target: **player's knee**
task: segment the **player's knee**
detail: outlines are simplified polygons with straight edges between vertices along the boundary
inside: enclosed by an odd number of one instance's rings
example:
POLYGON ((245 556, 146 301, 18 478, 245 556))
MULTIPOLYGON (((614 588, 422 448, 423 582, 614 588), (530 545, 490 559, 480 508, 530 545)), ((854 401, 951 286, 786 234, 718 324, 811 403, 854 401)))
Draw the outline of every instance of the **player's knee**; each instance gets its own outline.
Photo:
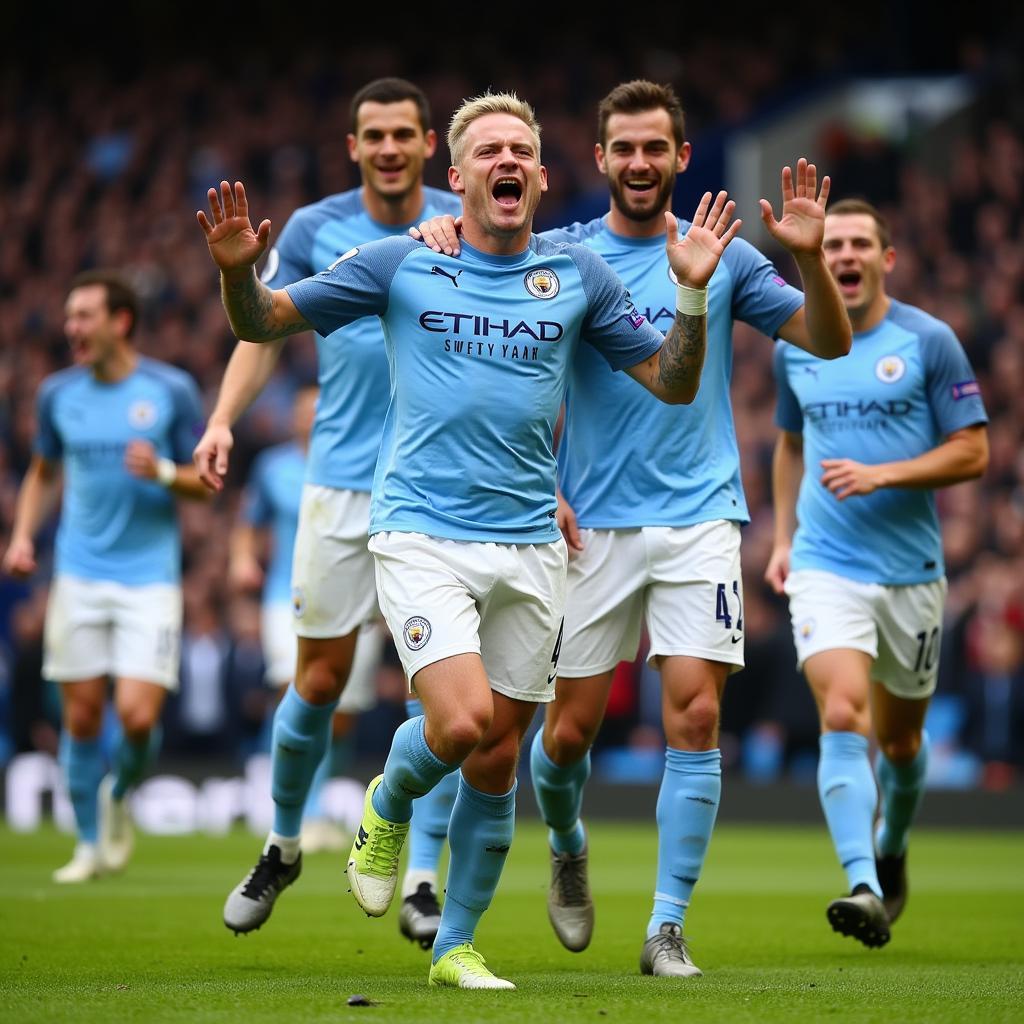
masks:
POLYGON ((911 761, 917 756, 921 746, 921 732, 912 732, 904 735, 893 737, 879 737, 879 746, 884 756, 890 761, 896 763, 903 763, 911 761))
POLYGON ((550 741, 552 750, 551 758, 554 763, 563 767, 577 762, 586 755, 592 743, 594 730, 588 728, 588 724, 571 715, 563 714, 546 728, 547 737, 550 741))
POLYGON ((140 742, 146 739, 156 724, 159 717, 159 710, 146 705, 136 705, 134 706, 118 708, 118 714, 124 735, 132 742, 140 742))
POLYGON ((442 729, 445 745, 458 752, 464 757, 479 745, 490 727, 493 713, 485 708, 469 708, 462 709, 456 714, 452 715, 444 722, 442 729))
POLYGON ((96 738, 101 730, 102 718, 102 707, 86 702, 76 702, 68 707, 65 711, 65 723, 70 735, 76 739, 84 740, 96 738))
POLYGON ((863 735, 867 733, 868 717, 867 707, 859 707, 850 700, 844 698, 828 699, 825 705, 822 721, 824 732, 855 732, 863 735))
POLYGON ((342 693, 348 674, 325 658, 314 658, 302 664, 295 680, 295 686, 299 695, 310 704, 321 705, 335 701, 342 693))

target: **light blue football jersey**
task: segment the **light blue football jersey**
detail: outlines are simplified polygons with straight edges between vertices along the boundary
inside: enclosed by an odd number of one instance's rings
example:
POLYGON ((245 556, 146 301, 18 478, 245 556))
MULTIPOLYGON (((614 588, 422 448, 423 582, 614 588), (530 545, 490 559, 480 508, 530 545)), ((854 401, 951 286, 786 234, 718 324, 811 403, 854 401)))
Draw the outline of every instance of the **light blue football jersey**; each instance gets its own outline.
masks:
POLYGON ((181 464, 190 463, 193 448, 202 430, 203 415, 196 385, 182 370, 139 356, 134 371, 116 383, 99 382, 86 368, 72 367, 44 379, 38 394, 36 452, 48 461, 64 463, 64 489, 61 518, 56 540, 55 572, 82 578, 107 580, 130 585, 178 582, 181 570, 180 538, 174 497, 161 484, 133 477, 124 466, 126 445, 134 439, 149 440, 159 455, 181 464))
MULTIPOLYGON (((370 491, 390 393, 390 383, 380 324, 374 316, 347 324, 338 340, 317 335, 319 394, 307 465, 307 481, 318 485, 365 492, 370 491)), ((406 235, 409 225, 382 225, 371 218, 363 203, 362 190, 358 188, 298 209, 289 219, 267 261, 261 280, 275 290, 320 272, 353 247, 392 235, 406 235)), ((442 214, 461 215, 461 201, 454 195, 425 186, 423 211, 414 223, 442 214)))
MULTIPOLYGON (((631 379, 613 373, 589 346, 582 346, 572 367, 566 402, 564 430, 558 453, 560 487, 582 527, 619 528, 646 526, 686 526, 718 519, 746 522, 749 517, 741 483, 738 451, 730 399, 733 320, 741 320, 770 336, 803 305, 803 294, 785 283, 770 262, 748 243, 737 238, 730 243, 709 284, 707 352, 697 397, 689 406, 667 406, 631 379)), ((547 233, 541 237, 561 241, 578 241, 600 254, 621 277, 640 311, 658 328, 666 333, 675 319, 676 287, 665 252, 665 237, 637 239, 614 234, 602 218, 547 233)), ((689 221, 679 220, 680 236, 690 227, 689 221)))
MULTIPOLYGON (((459 258, 440 255, 408 238, 387 239, 346 254, 329 270, 286 289, 300 312, 324 334, 357 317, 380 314, 394 383, 373 488, 370 531, 420 532, 441 538, 506 543, 545 543, 557 540, 553 433, 570 368, 584 336, 616 370, 640 363, 659 349, 664 338, 634 307, 623 285, 603 260, 586 247, 553 243, 533 236, 526 252, 510 256, 488 255, 463 242, 459 258)), ((606 417, 609 432, 617 430, 615 410, 606 417)))
POLYGON ((838 501, 821 482, 823 458, 848 458, 868 465, 910 459, 933 449, 955 430, 988 422, 979 388, 962 347, 949 326, 914 307, 892 300, 888 313, 875 329, 854 335, 851 354, 840 360, 822 361, 780 341, 773 356, 778 386, 777 423, 783 430, 803 434, 805 472, 799 492, 791 568, 826 570, 858 581, 885 584, 912 584, 934 580, 944 574, 941 538, 933 491, 922 489, 888 488, 838 501))
POLYGON ((270 528, 272 536, 271 553, 262 596, 264 604, 291 603, 291 567, 306 467, 305 453, 297 443, 291 442, 264 449, 254 461, 244 493, 243 519, 252 526, 270 528))

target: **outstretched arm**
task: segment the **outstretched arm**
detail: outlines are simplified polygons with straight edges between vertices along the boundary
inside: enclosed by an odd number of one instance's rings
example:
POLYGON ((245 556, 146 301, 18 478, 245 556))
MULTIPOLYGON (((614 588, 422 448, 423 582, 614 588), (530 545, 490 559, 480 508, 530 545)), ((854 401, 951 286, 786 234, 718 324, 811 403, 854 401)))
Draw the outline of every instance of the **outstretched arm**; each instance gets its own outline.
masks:
POLYGON ((707 286, 726 247, 739 230, 741 220, 730 222, 735 205, 722 190, 713 201, 710 191, 702 197, 687 234, 679 240, 676 218, 667 211, 665 215, 667 234, 666 247, 669 263, 678 283, 676 317, 661 349, 645 361, 625 371, 660 399, 671 404, 690 404, 697 395, 706 350, 707 304, 707 286))
POLYGON ((760 200, 762 220, 769 233, 793 255, 800 276, 805 297, 805 305, 791 316, 778 331, 779 336, 821 358, 830 359, 847 354, 852 344, 851 326, 837 286, 827 268, 822 247, 826 207, 830 188, 830 178, 824 175, 818 193, 816 166, 801 157, 797 164, 795 182, 792 169, 787 165, 782 172, 782 219, 776 220, 771 203, 765 199, 760 200))
POLYGON ((772 469, 772 487, 774 518, 774 539, 772 552, 765 573, 765 579, 776 593, 784 594, 784 583, 789 574, 792 539, 796 526, 796 505, 804 468, 802 434, 784 431, 779 432, 773 454, 772 469))
POLYGON ((880 488, 892 487, 926 489, 948 486, 981 476, 988 465, 988 438, 986 426, 980 424, 953 432, 942 444, 912 459, 869 465, 846 459, 822 459, 822 483, 840 501, 856 495, 867 495, 880 488))
POLYGON ((267 247, 271 225, 269 220, 262 221, 255 232, 249 219, 247 201, 242 183, 236 182, 233 189, 227 181, 221 181, 220 192, 213 188, 207 191, 212 220, 202 211, 197 211, 197 219, 205 234, 211 255, 220 269, 222 297, 234 333, 239 337, 255 342, 263 342, 287 336, 314 327, 301 316, 285 290, 271 290, 258 281, 254 270, 255 264, 267 247))

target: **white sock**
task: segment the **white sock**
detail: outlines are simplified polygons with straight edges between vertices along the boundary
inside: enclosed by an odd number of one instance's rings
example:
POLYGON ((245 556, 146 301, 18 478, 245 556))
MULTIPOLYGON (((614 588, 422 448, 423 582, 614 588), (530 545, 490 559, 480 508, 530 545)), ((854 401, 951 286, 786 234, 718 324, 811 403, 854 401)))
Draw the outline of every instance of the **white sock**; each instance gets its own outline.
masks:
POLYGON ((403 879, 402 892, 403 900, 416 892, 420 884, 425 882, 429 884, 432 890, 437 894, 437 871, 418 869, 407 871, 403 879))
POLYGON ((271 846, 276 846, 280 849, 282 864, 293 864, 298 857, 300 852, 300 836, 287 837, 271 831, 268 836, 263 850, 264 854, 268 853, 271 846))

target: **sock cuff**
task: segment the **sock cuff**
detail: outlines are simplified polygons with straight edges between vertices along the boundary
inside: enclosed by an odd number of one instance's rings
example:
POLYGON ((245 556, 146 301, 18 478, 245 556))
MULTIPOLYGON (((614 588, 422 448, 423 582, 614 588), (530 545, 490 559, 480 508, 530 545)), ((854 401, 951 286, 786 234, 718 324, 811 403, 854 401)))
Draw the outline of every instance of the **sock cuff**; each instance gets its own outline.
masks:
POLYGON ((590 750, 577 762, 567 766, 559 765, 550 758, 543 746, 543 727, 535 733, 530 750, 531 770, 535 775, 539 770, 551 776, 555 776, 566 779, 572 779, 580 772, 584 772, 584 778, 589 777, 590 767, 590 750))
POLYGON ((820 741, 820 750, 823 755, 854 757, 867 756, 869 746, 867 738, 853 732, 829 732, 821 734, 820 741))
POLYGON ((299 728, 304 730, 318 725, 332 717, 338 704, 338 700, 322 705, 316 705, 306 701, 297 691, 293 682, 288 687, 279 707, 279 711, 289 716, 299 728))
POLYGON ((425 737, 425 716, 420 716, 409 719, 398 728, 409 732, 406 751, 415 768, 422 773, 434 776, 441 774, 447 774, 454 770, 458 765, 451 765, 441 760, 430 748, 425 737))
POLYGON ((460 777, 458 798, 482 812, 495 817, 514 813, 515 807, 515 795, 519 783, 514 782, 512 788, 506 794, 489 794, 475 788, 466 781, 464 777, 460 777))
POLYGON ((880 774, 888 776, 898 783, 909 784, 917 783, 927 770, 930 745, 929 738, 926 731, 922 731, 920 748, 914 758, 907 762, 897 762, 890 760, 880 749, 878 753, 878 765, 880 774))
POLYGON ((414 698, 406 698, 405 705, 407 714, 407 718, 412 718, 424 715, 424 710, 421 700, 414 698))
POLYGON ((681 774, 721 774, 721 750, 717 748, 707 751, 689 751, 670 747, 666 747, 665 760, 666 769, 681 774))

